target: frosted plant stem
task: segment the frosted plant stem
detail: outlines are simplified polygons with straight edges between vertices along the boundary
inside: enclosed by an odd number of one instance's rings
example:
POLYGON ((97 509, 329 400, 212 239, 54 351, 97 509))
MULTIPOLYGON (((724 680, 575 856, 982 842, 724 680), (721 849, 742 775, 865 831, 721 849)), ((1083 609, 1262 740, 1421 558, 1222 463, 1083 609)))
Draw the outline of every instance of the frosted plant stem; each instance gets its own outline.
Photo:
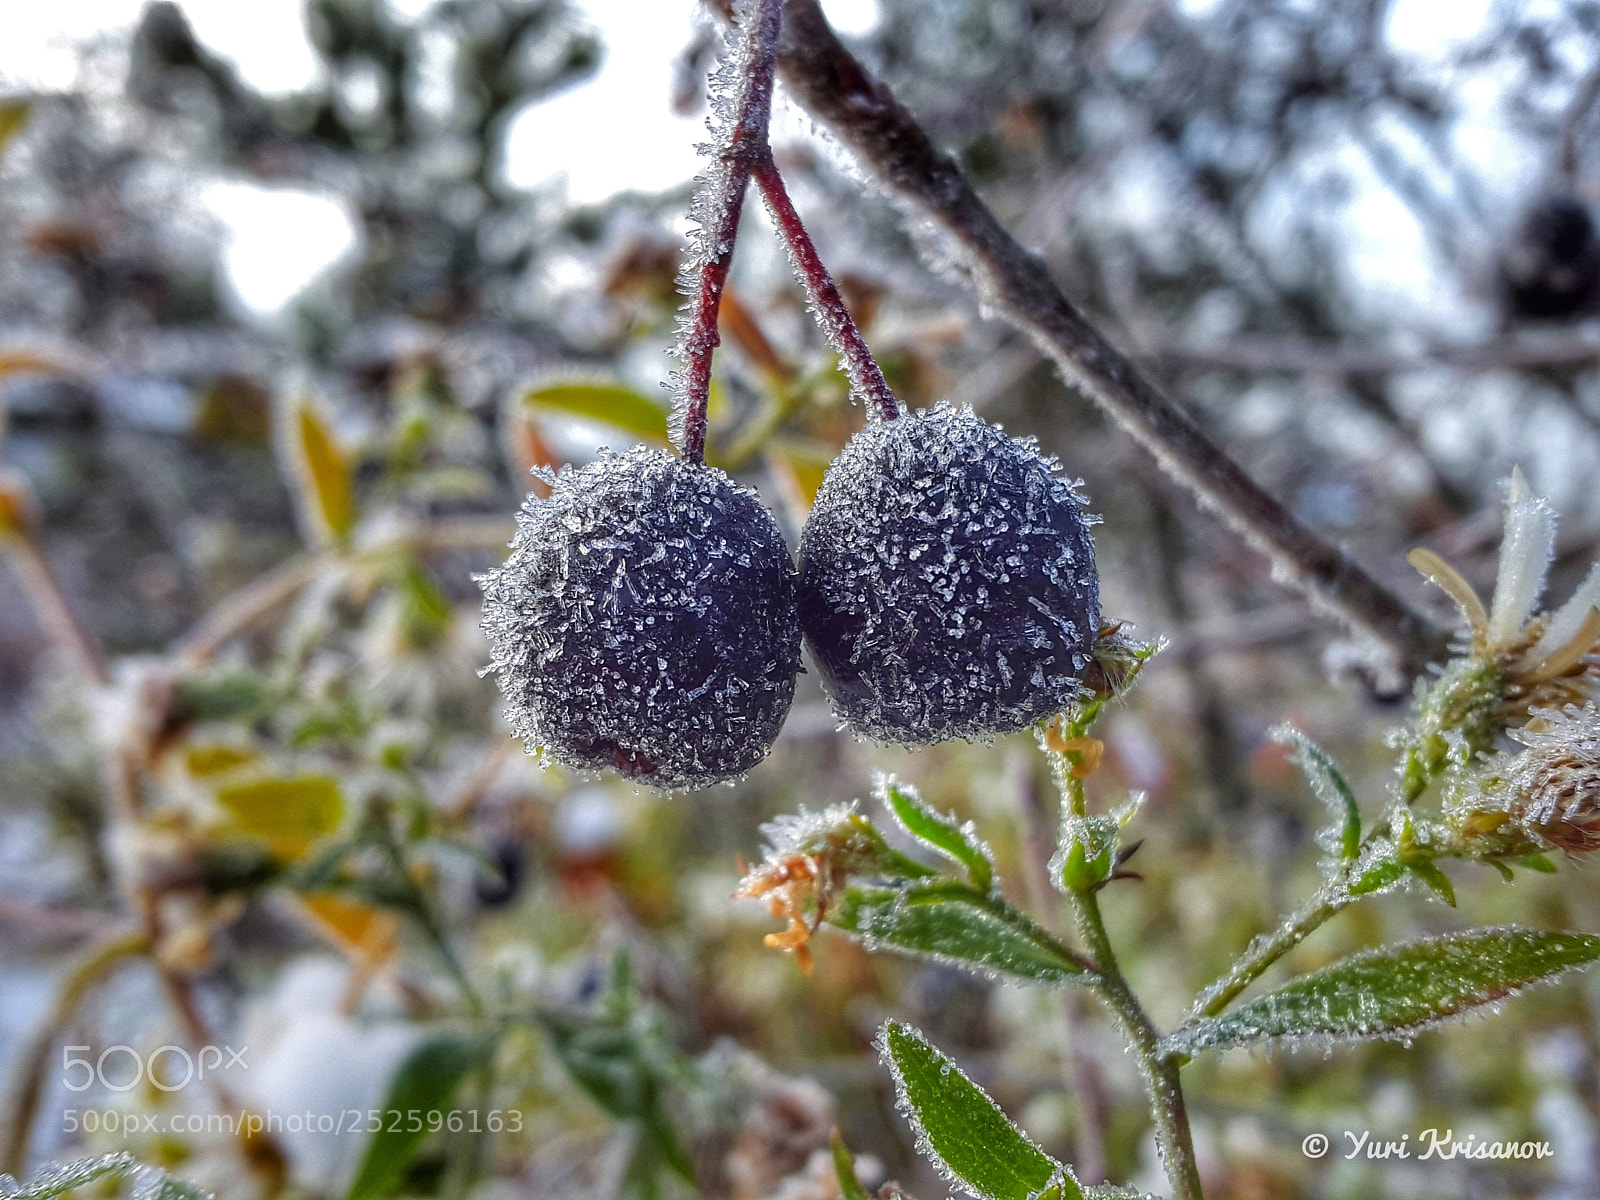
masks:
POLYGON ((779 171, 769 154, 755 167, 755 180, 785 241, 819 322, 839 353, 853 390, 881 419, 892 420, 902 415, 902 407, 887 383, 880 368, 861 335, 788 194, 779 171))
POLYGON ((695 215, 701 224, 696 236, 696 266, 689 279, 689 303, 681 324, 677 352, 684 365, 678 380, 679 449, 688 461, 704 463, 712 357, 720 340, 718 314, 733 256, 744 198, 754 168, 766 155, 772 91, 784 0, 753 0, 741 6, 740 43, 723 77, 734 85, 715 161, 695 202, 695 215))
POLYGON ((1326 885, 1304 906, 1286 920, 1274 931, 1255 940, 1222 978, 1207 987, 1200 995, 1191 1014, 1191 1019, 1217 1016, 1257 978, 1324 923, 1359 898, 1348 893, 1342 879, 1335 884, 1326 885))
MULTIPOLYGON (((1173 1191, 1171 1200, 1204 1200, 1179 1073, 1180 1060, 1160 1050, 1161 1036, 1124 977, 1103 922, 1095 889, 1067 888, 1067 900, 1084 945, 1098 972, 1090 985, 1113 1014, 1137 1060, 1148 1097, 1160 1155, 1173 1191)), ((1081 764, 1081 750, 1048 755, 1062 800, 1063 817, 1082 817, 1087 811, 1084 778, 1075 771, 1081 764)), ((1097 704, 1064 731, 1070 737, 1083 737, 1100 710, 1097 704)))
POLYGON ((1078 929, 1100 974, 1093 986, 1118 1022, 1136 1058, 1148 1096, 1159 1152, 1173 1191, 1171 1200, 1204 1200, 1179 1073, 1179 1062, 1160 1050, 1160 1035, 1133 993, 1121 971, 1103 923, 1095 894, 1090 891, 1071 891, 1069 897, 1078 929))

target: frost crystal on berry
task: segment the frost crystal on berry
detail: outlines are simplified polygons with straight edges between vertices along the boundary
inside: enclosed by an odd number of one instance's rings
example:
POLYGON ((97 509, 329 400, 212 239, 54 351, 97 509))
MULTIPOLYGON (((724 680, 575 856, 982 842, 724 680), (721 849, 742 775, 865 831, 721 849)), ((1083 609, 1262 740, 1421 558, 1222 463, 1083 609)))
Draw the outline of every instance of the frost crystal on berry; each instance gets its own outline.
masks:
POLYGON ((515 733, 563 765, 582 770, 615 769, 628 778, 663 789, 690 789, 735 779, 766 757, 791 703, 800 659, 793 566, 777 524, 751 491, 736 486, 724 473, 641 445, 622 455, 606 452, 582 469, 563 468, 546 500, 531 495, 520 513, 510 556, 501 567, 480 577, 493 665, 515 733))
POLYGON ((801 538, 800 620, 836 714, 856 732, 882 742, 923 745, 952 738, 985 738, 1025 728, 1080 698, 1099 623, 1099 601, 1091 538, 1081 500, 1032 441, 1011 438, 967 409, 940 405, 925 413, 869 424, 847 445, 828 472, 801 538))

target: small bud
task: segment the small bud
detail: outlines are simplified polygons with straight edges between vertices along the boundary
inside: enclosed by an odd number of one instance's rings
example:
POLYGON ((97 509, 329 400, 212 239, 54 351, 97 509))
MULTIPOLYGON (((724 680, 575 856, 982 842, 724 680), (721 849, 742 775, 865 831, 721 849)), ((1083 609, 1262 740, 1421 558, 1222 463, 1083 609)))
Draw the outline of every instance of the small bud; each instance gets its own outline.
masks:
POLYGON ((1114 816, 1069 816, 1064 821, 1060 847, 1051 862, 1052 874, 1057 876, 1065 889, 1072 891, 1090 891, 1111 875, 1118 838, 1119 823, 1114 816))

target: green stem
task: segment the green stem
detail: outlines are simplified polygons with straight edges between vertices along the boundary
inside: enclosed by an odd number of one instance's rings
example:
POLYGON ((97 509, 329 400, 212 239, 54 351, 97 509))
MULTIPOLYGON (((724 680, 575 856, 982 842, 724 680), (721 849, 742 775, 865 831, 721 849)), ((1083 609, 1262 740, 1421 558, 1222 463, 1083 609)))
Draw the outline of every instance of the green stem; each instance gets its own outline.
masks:
POLYGON ((410 874, 401 848, 388 825, 388 813, 379 813, 377 822, 383 844, 393 867, 407 892, 410 911, 455 983, 472 1017, 482 1017, 485 1011, 483 1003, 437 918, 427 895, 410 874))
POLYGON ((1349 894, 1342 878, 1324 885, 1309 902, 1271 933, 1257 938, 1232 965, 1226 975, 1203 990, 1197 1000, 1190 1019, 1216 1016, 1252 983, 1282 957, 1328 920, 1360 897, 1349 894))
MULTIPOLYGON (((1111 1011, 1135 1055, 1148 1096, 1160 1154, 1173 1191, 1173 1200, 1203 1200, 1203 1191, 1179 1074, 1179 1060, 1160 1051, 1161 1037, 1122 972, 1105 927, 1094 888, 1068 889, 1068 902, 1084 944, 1099 973, 1091 986, 1111 1011)), ((1049 754, 1066 816, 1084 816, 1087 810, 1084 779, 1073 772, 1083 758, 1081 750, 1049 754)), ((1097 703, 1066 729, 1070 737, 1083 737, 1100 708, 1097 703)))
POLYGON ((1092 985, 1117 1020, 1134 1053, 1148 1095, 1159 1151, 1173 1190, 1173 1200, 1203 1200, 1203 1191, 1176 1059, 1161 1053, 1159 1034, 1122 973, 1106 931, 1095 894, 1086 890, 1070 892, 1069 902, 1085 945, 1100 970, 1098 982, 1092 985))

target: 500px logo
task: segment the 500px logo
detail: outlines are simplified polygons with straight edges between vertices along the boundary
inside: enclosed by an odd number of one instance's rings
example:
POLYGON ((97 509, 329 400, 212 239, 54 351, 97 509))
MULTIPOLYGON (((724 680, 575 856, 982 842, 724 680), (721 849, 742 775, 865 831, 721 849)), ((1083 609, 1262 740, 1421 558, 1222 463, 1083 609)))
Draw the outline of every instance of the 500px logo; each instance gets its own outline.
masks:
POLYGON ((204 1079, 207 1073, 248 1068, 245 1058, 248 1048, 204 1046, 193 1057, 185 1048, 169 1044, 160 1046, 143 1056, 130 1046, 119 1044, 104 1048, 95 1059, 76 1056, 78 1052, 91 1052, 93 1047, 86 1045, 64 1046, 63 1051, 63 1084, 69 1091, 84 1092, 98 1082, 101 1087, 111 1092, 126 1092, 136 1087, 147 1078, 159 1091, 172 1092, 180 1090, 196 1079, 204 1079))

